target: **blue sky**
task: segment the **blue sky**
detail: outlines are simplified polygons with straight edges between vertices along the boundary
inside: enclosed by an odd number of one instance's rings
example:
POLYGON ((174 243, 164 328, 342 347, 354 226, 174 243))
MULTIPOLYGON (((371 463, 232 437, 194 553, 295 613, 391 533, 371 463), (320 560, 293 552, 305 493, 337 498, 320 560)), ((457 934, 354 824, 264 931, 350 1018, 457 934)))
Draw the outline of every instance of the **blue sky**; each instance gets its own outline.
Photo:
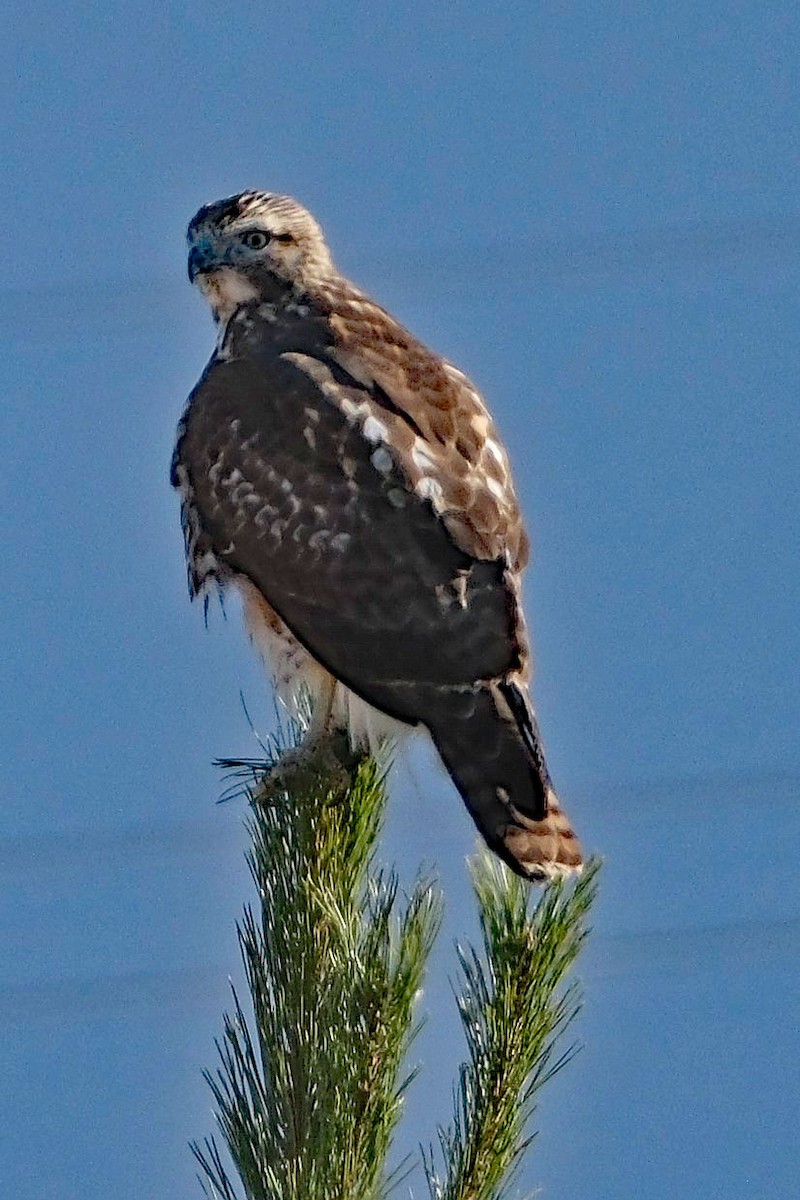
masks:
MULTIPOLYGON (((800 918, 798 880, 798 437, 798 17, 794 4, 696 4, 482 5, 242 4, 227 9, 199 0, 191 5, 25 5, 0 47, 6 211, 0 321, 3 337, 2 616, 0 918, 4 1189, 17 1200, 200 1195, 186 1141, 211 1131, 210 1098, 201 1079, 237 967, 233 925, 247 891, 238 806, 214 806, 221 786, 210 759, 254 750, 239 691, 261 729, 270 726, 272 703, 232 608, 209 626, 187 604, 176 504, 166 482, 175 421, 214 341, 209 315, 185 282, 184 226, 198 204, 249 186, 292 192, 320 217, 341 267, 479 382, 511 450, 535 548, 526 597, 537 650, 536 698, 554 772, 586 843, 607 858, 594 935, 583 961, 585 1051, 545 1095, 537 1144, 520 1181, 553 1200, 735 1196, 787 1200, 795 1196, 800 918)), ((456 796, 422 750, 413 750, 397 770, 386 850, 411 875, 420 859, 437 862, 450 914, 427 991, 428 1026, 417 1048, 426 1070, 411 1097, 404 1142, 410 1148, 448 1114, 450 1079, 462 1047, 447 983, 451 938, 472 932, 463 859, 474 842, 456 796)))

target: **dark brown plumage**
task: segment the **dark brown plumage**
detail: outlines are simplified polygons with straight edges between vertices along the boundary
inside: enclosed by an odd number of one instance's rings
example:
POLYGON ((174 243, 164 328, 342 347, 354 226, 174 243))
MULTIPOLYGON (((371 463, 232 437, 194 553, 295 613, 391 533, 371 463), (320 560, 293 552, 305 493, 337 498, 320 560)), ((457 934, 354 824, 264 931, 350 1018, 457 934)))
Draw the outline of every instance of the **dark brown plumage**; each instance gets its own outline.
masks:
POLYGON ((284 696, 306 685, 320 701, 330 685, 326 715, 359 738, 359 726, 375 731, 375 710, 407 725, 425 726, 486 841, 515 871, 537 879, 580 865, 581 851, 552 789, 528 695, 529 651, 520 602, 520 574, 527 557, 527 543, 504 451, 481 398, 466 377, 433 353, 335 271, 316 221, 292 200, 263 193, 246 193, 200 210, 190 226, 190 272, 209 298, 221 325, 221 341, 183 415, 173 466, 173 481, 182 494, 191 588, 197 594, 212 580, 240 585, 253 634, 269 655, 284 696))

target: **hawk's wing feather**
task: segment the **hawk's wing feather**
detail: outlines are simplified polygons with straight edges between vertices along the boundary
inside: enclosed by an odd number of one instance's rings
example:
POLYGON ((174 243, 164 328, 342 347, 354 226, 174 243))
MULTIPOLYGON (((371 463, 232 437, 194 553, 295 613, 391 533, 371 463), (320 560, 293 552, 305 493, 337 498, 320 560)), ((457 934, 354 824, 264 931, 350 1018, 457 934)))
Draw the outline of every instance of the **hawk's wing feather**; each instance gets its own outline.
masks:
POLYGON ((515 571, 523 568, 528 558, 528 544, 505 450, 481 396, 467 376, 430 350, 376 303, 343 281, 332 291, 330 325, 336 336, 329 356, 367 389, 376 415, 387 416, 397 437, 396 451, 412 484, 427 489, 457 544, 475 558, 504 558, 515 571))
POLYGON ((402 699, 405 691, 426 685, 462 687, 519 669, 524 655, 516 599, 504 559, 475 559, 458 546, 430 499, 414 490, 397 451, 397 428, 384 440, 367 422, 374 411, 408 428, 402 417, 383 411, 365 386, 332 370, 322 354, 285 350, 269 326, 258 336, 243 324, 243 339, 232 338, 224 358, 213 360, 192 396, 176 458, 187 475, 195 509, 202 514, 202 542, 225 567, 248 576, 297 637, 324 666, 369 701, 400 716, 419 709, 402 699))

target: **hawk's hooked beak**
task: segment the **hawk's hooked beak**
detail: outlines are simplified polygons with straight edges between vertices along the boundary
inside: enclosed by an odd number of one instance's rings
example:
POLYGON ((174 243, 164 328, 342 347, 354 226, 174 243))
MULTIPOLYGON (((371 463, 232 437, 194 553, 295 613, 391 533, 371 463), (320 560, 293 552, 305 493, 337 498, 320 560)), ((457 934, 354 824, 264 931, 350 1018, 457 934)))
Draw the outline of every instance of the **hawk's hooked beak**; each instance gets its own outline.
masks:
POLYGON ((219 265, 213 246, 207 239, 194 244, 190 251, 188 261, 188 274, 190 282, 194 283, 197 275, 202 272, 211 270, 219 265))

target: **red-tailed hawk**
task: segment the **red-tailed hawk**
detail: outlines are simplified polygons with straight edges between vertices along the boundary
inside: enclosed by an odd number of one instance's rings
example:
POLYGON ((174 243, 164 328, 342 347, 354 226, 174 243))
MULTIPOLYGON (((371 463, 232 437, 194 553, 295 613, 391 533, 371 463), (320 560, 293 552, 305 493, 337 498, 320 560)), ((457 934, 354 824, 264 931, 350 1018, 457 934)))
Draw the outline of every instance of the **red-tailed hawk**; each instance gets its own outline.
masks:
POLYGON ((211 304, 219 329, 218 345, 180 421, 171 478, 180 493, 192 595, 213 583, 240 588, 251 633, 272 666, 278 691, 289 703, 304 688, 313 696, 317 730, 348 729, 353 742, 374 742, 389 728, 425 727, 487 844, 516 872, 536 881, 581 866, 581 850, 551 783, 529 694, 530 655, 519 593, 528 546, 505 452, 479 393, 464 374, 429 350, 383 309, 337 272, 317 222, 301 205, 286 196, 249 191, 201 208, 189 224, 189 274, 211 304))

